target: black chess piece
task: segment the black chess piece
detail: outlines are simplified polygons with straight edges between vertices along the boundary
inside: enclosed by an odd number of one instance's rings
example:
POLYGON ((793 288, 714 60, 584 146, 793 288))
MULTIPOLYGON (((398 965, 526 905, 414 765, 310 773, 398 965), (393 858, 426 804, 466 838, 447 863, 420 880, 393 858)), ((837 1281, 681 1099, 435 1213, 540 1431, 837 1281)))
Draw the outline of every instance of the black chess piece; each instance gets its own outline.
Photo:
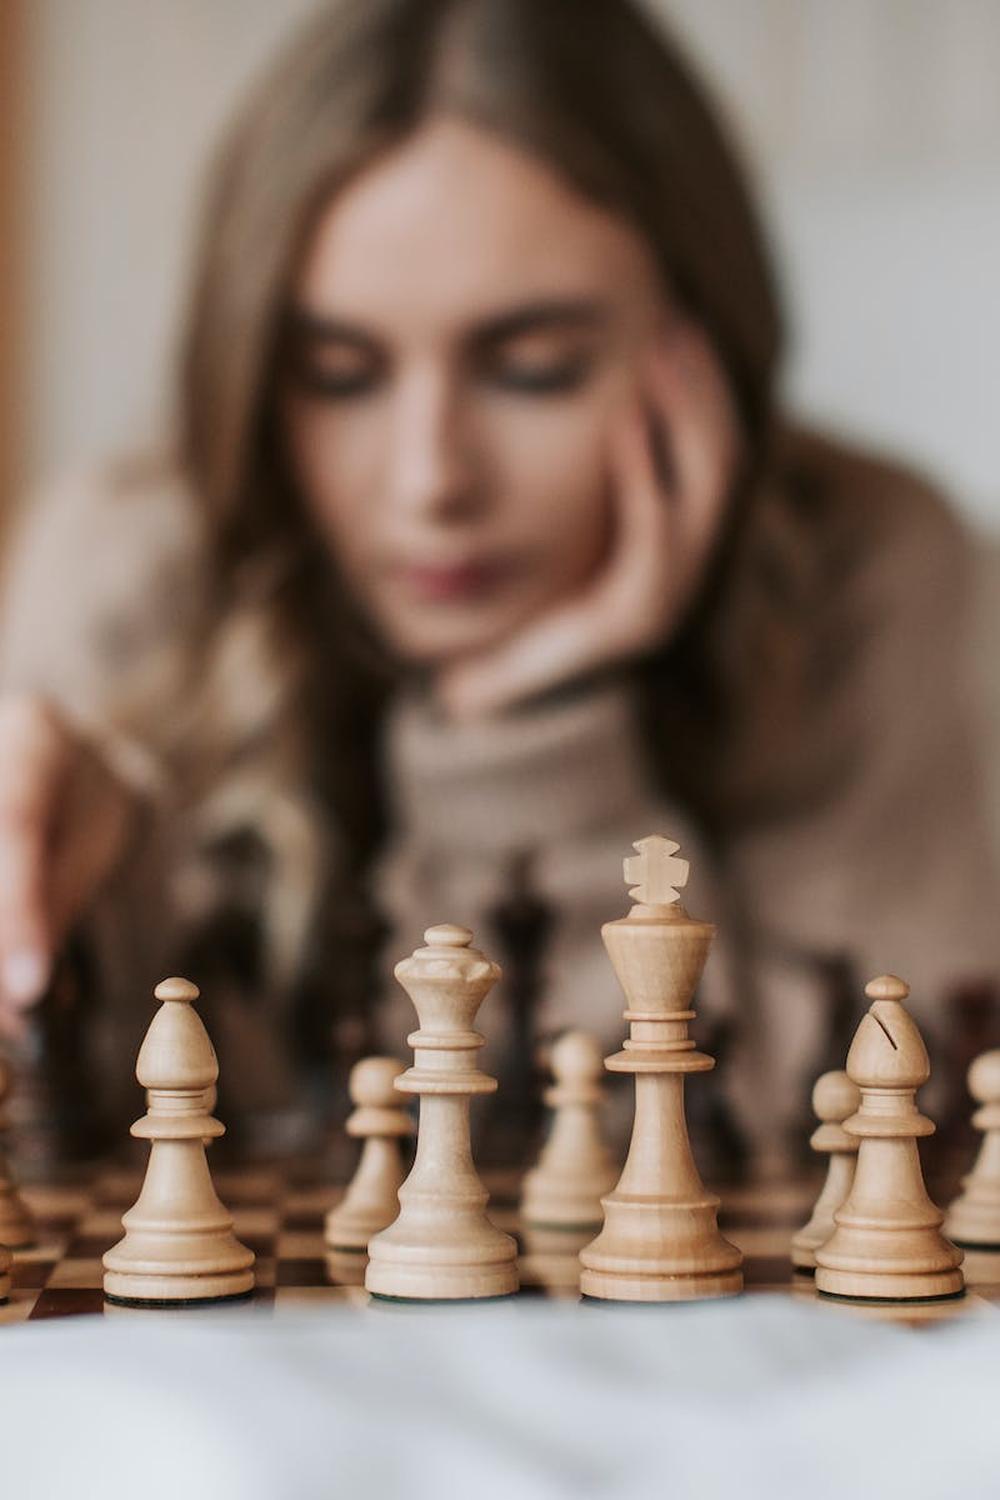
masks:
POLYGON ((81 934, 70 937, 57 963, 48 990, 29 1018, 28 1036, 17 1057, 18 1086, 11 1109, 18 1167, 28 1177, 53 1177, 66 1167, 97 1160, 109 1151, 115 1138, 115 1123, 104 1110, 91 1043, 93 1015, 99 1002, 97 968, 91 946, 81 934))
POLYGON ((503 975, 496 989, 497 1004, 506 1008, 508 1023, 505 1049, 495 1068, 499 1084, 497 1099, 503 1106, 491 1111, 485 1121, 481 1139, 476 1142, 477 1156, 485 1162, 510 1162, 527 1160, 535 1146, 542 1127, 543 1113, 536 1059, 538 1031, 537 1016, 545 985, 545 961, 556 920, 554 908, 540 894, 534 884, 534 856, 531 850, 520 850, 512 858, 508 867, 505 895, 488 915, 503 975))

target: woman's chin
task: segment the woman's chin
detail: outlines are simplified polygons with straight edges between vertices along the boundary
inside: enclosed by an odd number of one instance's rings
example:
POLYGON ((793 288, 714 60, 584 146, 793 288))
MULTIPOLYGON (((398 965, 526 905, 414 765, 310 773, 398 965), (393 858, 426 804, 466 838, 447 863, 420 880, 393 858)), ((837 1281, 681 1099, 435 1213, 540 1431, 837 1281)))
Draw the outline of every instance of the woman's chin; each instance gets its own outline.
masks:
POLYGON ((428 609, 398 614, 381 622, 382 635, 393 653, 404 665, 437 671, 502 648, 531 617, 522 611, 456 608, 449 610, 428 609))

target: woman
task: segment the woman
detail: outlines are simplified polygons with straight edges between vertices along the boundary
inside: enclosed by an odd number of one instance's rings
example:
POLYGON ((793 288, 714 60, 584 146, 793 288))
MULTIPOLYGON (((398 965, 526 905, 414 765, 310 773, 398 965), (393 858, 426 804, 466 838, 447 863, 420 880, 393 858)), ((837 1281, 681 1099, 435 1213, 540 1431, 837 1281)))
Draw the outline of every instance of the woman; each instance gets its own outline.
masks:
POLYGON ((486 945, 526 878, 548 934, 545 989, 527 1029, 493 1006, 495 1067, 523 1078, 525 1039, 576 1021, 617 1042, 621 1015, 598 939, 600 921, 624 909, 619 858, 654 828, 680 836, 695 868, 689 903, 723 928, 702 1010, 734 1035, 723 1086, 758 1154, 784 1150, 837 1013, 833 991, 887 967, 914 975, 918 1011, 932 1025, 950 986, 997 973, 993 876, 955 668, 964 545, 940 500, 909 475, 784 426, 774 410, 782 324, 767 254, 737 164, 699 89, 668 42, 621 0, 346 0, 320 14, 251 102, 223 155, 205 221, 184 350, 176 460, 77 482, 33 512, 9 573, 0 754, 4 888, 0 902, 0 969, 7 1026, 30 1013, 70 932, 87 932, 100 958, 105 1002, 95 1024, 109 1077, 128 1078, 123 1056, 149 1016, 139 982, 182 962, 205 986, 229 1084, 258 1116, 302 1094, 301 1069, 318 1068, 323 1044, 400 1047, 409 1018, 370 969, 382 925, 388 958, 411 948, 431 919, 469 921, 486 945))

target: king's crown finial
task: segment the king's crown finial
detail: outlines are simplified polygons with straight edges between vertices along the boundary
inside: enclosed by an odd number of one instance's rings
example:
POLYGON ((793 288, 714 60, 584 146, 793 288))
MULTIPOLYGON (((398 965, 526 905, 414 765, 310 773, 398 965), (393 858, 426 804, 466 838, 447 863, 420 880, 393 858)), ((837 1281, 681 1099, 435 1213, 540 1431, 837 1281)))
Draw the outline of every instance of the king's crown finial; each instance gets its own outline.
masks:
POLYGON ((676 857, 680 845, 676 842, 659 835, 651 835, 634 842, 633 847, 638 853, 634 856, 626 857, 624 861, 624 876, 631 897, 639 904, 651 906, 671 905, 679 900, 679 890, 686 885, 690 869, 688 861, 676 857))

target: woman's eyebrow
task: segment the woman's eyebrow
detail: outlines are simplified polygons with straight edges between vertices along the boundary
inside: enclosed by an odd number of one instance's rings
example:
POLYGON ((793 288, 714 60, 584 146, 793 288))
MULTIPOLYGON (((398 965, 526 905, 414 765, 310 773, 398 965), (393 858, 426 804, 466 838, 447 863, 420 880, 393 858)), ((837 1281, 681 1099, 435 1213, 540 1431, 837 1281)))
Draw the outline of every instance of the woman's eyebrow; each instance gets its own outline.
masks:
MULTIPOLYGON (((610 316, 610 304, 598 298, 547 298, 522 304, 473 322, 465 335, 469 342, 481 345, 497 343, 528 333, 551 329, 584 330, 602 326, 610 316)), ((363 326, 341 317, 300 306, 291 308, 289 314, 289 332, 297 339, 318 344, 339 342, 370 349, 377 337, 363 326)))
POLYGON ((295 338, 316 343, 348 343, 359 347, 370 348, 374 341, 372 334, 359 325, 338 317, 319 313, 304 307, 294 307, 289 310, 288 321, 289 331, 295 338))
POLYGON ((610 306, 599 298, 551 298, 521 305, 475 323, 470 330, 469 337, 472 342, 485 344, 501 342, 527 333, 551 329, 587 329, 601 326, 610 317, 610 306))

